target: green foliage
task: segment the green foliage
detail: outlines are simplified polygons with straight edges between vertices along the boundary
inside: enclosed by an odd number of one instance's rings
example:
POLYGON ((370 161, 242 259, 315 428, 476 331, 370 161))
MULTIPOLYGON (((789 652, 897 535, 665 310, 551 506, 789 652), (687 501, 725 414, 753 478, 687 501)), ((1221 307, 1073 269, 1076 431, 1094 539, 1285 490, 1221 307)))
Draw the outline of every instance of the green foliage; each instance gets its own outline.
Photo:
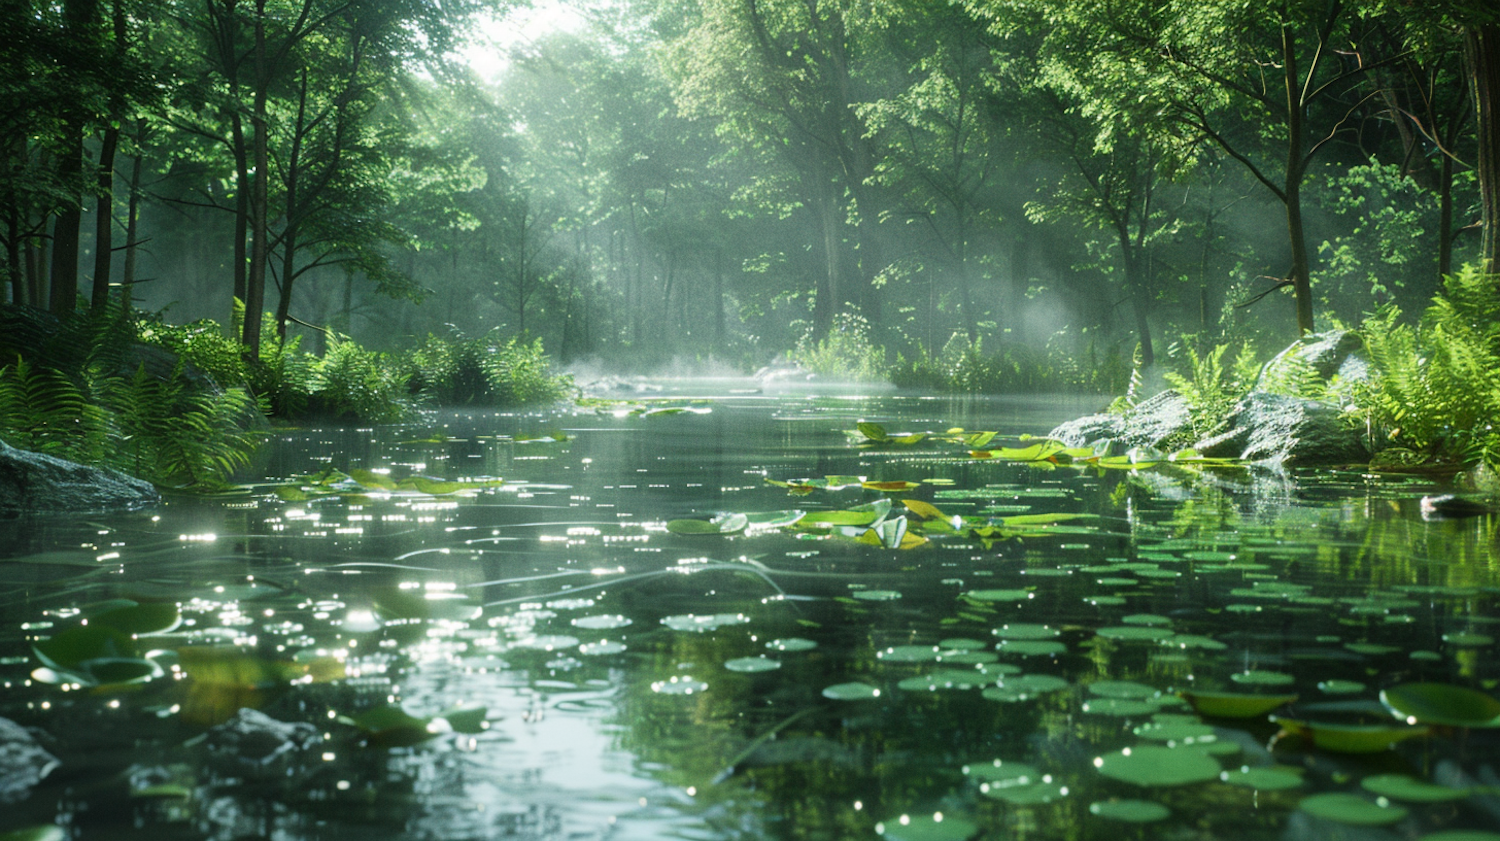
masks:
POLYGON ((814 340, 811 333, 804 335, 791 355, 792 359, 819 376, 830 379, 864 382, 884 380, 887 375, 884 360, 884 350, 873 343, 869 322, 860 316, 848 313, 840 313, 834 317, 832 325, 824 339, 814 340))
POLYGON ((394 422, 408 418, 414 410, 403 397, 408 393, 406 376, 386 354, 367 350, 345 337, 336 336, 331 339, 326 354, 311 364, 309 381, 310 403, 316 413, 339 418, 357 419, 369 423, 394 422))
POLYGON ((1470 266, 1446 279, 1444 294, 1434 299, 1417 328, 1399 321, 1400 311, 1391 306, 1367 321, 1362 330, 1375 376, 1357 392, 1356 405, 1376 444, 1388 444, 1416 452, 1431 460, 1500 464, 1500 430, 1495 426, 1500 411, 1500 331, 1500 298, 1495 293, 1496 277, 1470 266))
POLYGON ((1200 440, 1221 431, 1234 404, 1251 386, 1255 370, 1253 352, 1248 346, 1242 346, 1232 363, 1226 366, 1224 358, 1232 344, 1220 343, 1200 354, 1195 342, 1186 339, 1170 345, 1168 353, 1180 369, 1166 372, 1164 377, 1170 386, 1188 402, 1191 413, 1190 431, 1192 440, 1200 440))
POLYGON ((24 359, 0 370, 0 436, 15 446, 76 461, 107 465, 164 485, 208 486, 223 481, 234 469, 247 463, 259 436, 243 427, 245 420, 255 416, 255 404, 243 389, 205 390, 184 378, 180 365, 165 379, 148 374, 143 364, 129 377, 88 369, 82 373, 82 388, 57 369, 32 367, 24 359))
POLYGON ((484 405, 513 406, 541 404, 565 399, 575 390, 570 376, 553 374, 540 339, 527 342, 513 336, 502 344, 493 334, 470 338, 455 330, 451 338, 430 335, 415 349, 401 357, 399 365, 409 379, 411 391, 429 402, 445 405, 484 405))

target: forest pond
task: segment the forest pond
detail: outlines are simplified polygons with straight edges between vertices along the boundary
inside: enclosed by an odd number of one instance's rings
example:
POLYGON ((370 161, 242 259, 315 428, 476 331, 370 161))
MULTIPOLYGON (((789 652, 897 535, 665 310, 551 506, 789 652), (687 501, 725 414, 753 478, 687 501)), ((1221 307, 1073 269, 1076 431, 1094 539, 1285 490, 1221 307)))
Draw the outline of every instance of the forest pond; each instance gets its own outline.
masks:
POLYGON ((663 382, 626 400, 536 414, 447 413, 401 428, 278 430, 245 494, 173 499, 152 512, 0 523, 4 588, 0 714, 32 729, 57 763, 41 780, 16 763, 0 779, 0 832, 33 827, 32 839, 731 839, 1500 838, 1495 647, 1500 578, 1497 516, 1424 518, 1422 498, 1445 490, 1426 479, 1368 476, 1358 470, 1280 473, 1188 461, 1147 465, 1017 458, 1056 422, 1099 407, 1079 400, 934 398, 848 389, 764 393, 745 382, 663 382))

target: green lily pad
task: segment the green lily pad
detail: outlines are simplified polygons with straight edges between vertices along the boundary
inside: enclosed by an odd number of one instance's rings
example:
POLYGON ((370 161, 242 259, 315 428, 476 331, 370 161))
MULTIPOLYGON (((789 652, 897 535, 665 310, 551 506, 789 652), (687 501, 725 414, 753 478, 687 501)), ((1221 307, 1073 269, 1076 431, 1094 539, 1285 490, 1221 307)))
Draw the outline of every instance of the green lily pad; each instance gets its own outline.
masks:
POLYGON ((1019 806, 1032 805, 1043 805, 1065 798, 1068 794, 1068 788, 1046 778, 1044 781, 1021 785, 1013 785, 997 787, 992 784, 982 785, 980 790, 985 796, 1019 806))
POLYGON ((1246 767, 1221 773, 1220 780, 1230 785, 1265 791, 1279 791, 1300 787, 1303 783, 1303 777, 1294 769, 1283 766, 1264 766, 1260 767, 1246 767))
POLYGON ((1273 687, 1286 686, 1292 684, 1295 679, 1292 675, 1283 672, 1260 670, 1249 670, 1231 675, 1231 681, 1245 685, 1273 687))
POLYGON ((1354 794, 1346 793, 1325 793, 1305 797, 1298 805, 1299 809, 1312 815, 1351 825, 1364 826, 1388 825, 1404 819, 1409 811, 1404 807, 1388 805, 1383 806, 1354 794))
POLYGON ((1218 740, 1213 727, 1198 723, 1174 722, 1152 722, 1135 727, 1133 731, 1136 736, 1152 741, 1166 743, 1169 747, 1181 745, 1204 744, 1218 740))
POLYGON ((992 633, 997 637, 1007 640, 1044 640, 1060 637, 1061 631, 1046 625, 1029 623, 1010 623, 994 629, 992 633))
POLYGON ((892 841, 964 841, 974 836, 978 831, 978 825, 972 821, 957 817, 944 816, 941 812, 930 815, 904 815, 877 823, 875 828, 876 834, 892 841))
POLYGON ((858 600, 882 602, 887 601, 895 601, 901 599, 902 595, 899 591, 887 590, 857 590, 851 593, 852 597, 858 600))
POLYGON ((1171 638, 1176 633, 1167 628, 1143 626, 1127 625, 1125 626, 1107 627, 1098 629, 1097 633, 1100 637, 1125 641, 1162 641, 1171 638))
POLYGON ((669 521, 666 525, 668 532, 680 535, 731 535, 744 531, 749 525, 749 518, 743 513, 734 513, 706 520, 690 519, 677 519, 669 521))
POLYGON ((1466 797, 1471 793, 1469 789, 1462 789, 1422 782, 1410 776, 1398 774, 1382 774, 1368 777, 1361 781, 1362 788, 1374 794, 1392 799, 1410 802, 1430 803, 1457 800, 1466 797))
POLYGON ((766 643, 766 648, 778 651, 795 652, 807 651, 817 648, 818 644, 812 640, 794 637, 772 640, 766 643))
POLYGON ((1041 772, 1033 766, 1023 763, 996 759, 988 763, 975 763, 963 766, 962 770, 965 775, 979 784, 1006 785, 1027 785, 1041 780, 1042 776, 1041 772))
POLYGON ((571 624, 575 627, 592 630, 611 630, 625 627, 632 624, 632 620, 622 615, 597 615, 595 616, 581 617, 571 620, 571 624))
POLYGON ((1000 644, 999 649, 1002 654, 1013 654, 1021 656, 1042 656, 1053 657, 1066 653, 1067 649, 1066 645, 1060 642, 1052 641, 1028 640, 1007 640, 1000 644))
POLYGON ((1366 689, 1365 684, 1357 681, 1335 679, 1319 682, 1317 687, 1326 694, 1338 695, 1355 694, 1362 692, 1366 689))
POLYGON ((1131 799, 1117 799, 1119 800, 1101 801, 1090 804, 1089 810, 1092 815, 1107 819, 1130 823, 1147 823, 1162 820, 1170 816, 1171 812, 1166 806, 1156 802, 1131 799))
POLYGON ((1380 701, 1398 717, 1417 722, 1459 727, 1487 728, 1500 727, 1500 700, 1478 690, 1456 685, 1431 682, 1406 684, 1388 688, 1380 693, 1380 701))
POLYGON ((1106 777, 1147 788, 1181 786, 1217 779, 1222 770, 1217 760, 1203 752, 1188 748, 1170 748, 1152 745, 1140 745, 1104 755, 1094 760, 1095 767, 1106 777))
POLYGON ((1161 645, 1168 648, 1175 648, 1183 650, 1195 649, 1209 651, 1222 651, 1228 648, 1226 644, 1207 636, 1197 635, 1177 635, 1160 641, 1161 645))
POLYGON ((665 617, 660 620, 663 625, 674 630, 700 633, 713 631, 723 627, 745 624, 751 620, 743 614, 729 614, 725 613, 706 615, 685 614, 665 617))
POLYGON ((1088 714, 1128 717, 1148 715, 1156 711, 1161 707, 1152 700, 1112 698, 1093 698, 1082 704, 1081 711, 1088 714))
POLYGON ((822 695, 827 698, 835 700, 866 700, 879 697, 881 693, 878 688, 859 682, 851 682, 827 686, 822 691, 822 695))
POLYGON ((1318 748, 1339 753, 1376 753, 1390 749, 1395 743, 1410 738, 1427 734, 1430 728, 1387 725, 1343 724, 1314 722, 1276 717, 1271 718, 1285 731, 1309 740, 1318 748))
POLYGON ((725 668, 739 673, 757 673, 771 671, 781 668, 780 661, 761 656, 732 659, 724 663, 725 668))
POLYGON ((982 602, 1022 602, 1034 598, 1034 592, 1022 589, 987 589, 966 592, 964 596, 969 599, 982 602))

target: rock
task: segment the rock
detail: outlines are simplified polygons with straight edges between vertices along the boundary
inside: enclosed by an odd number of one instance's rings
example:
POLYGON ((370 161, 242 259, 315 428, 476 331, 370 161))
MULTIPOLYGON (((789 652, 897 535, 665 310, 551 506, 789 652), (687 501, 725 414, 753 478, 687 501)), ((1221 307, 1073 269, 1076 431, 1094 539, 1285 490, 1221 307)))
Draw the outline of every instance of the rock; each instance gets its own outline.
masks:
POLYGON ((1370 454, 1359 431, 1348 427, 1338 407, 1325 403, 1265 392, 1252 392, 1238 402, 1230 414, 1226 431, 1198 442, 1194 448, 1208 457, 1226 457, 1285 466, 1313 466, 1368 461, 1370 454))
POLYGON ((33 735, 20 725, 6 718, 0 718, 0 803, 13 803, 24 799, 32 788, 60 764, 54 756, 39 744, 33 735))
POLYGON ((241 708, 233 718, 209 730, 205 737, 205 744, 212 751, 223 754, 237 762, 260 766, 267 765, 284 755, 322 741, 316 726, 303 722, 283 722, 251 708, 241 708))
POLYGON ((1159 447, 1163 442, 1187 429, 1191 420, 1191 412, 1187 400, 1171 390, 1159 393, 1122 414, 1095 414, 1062 424, 1050 432, 1048 437, 1061 441, 1069 446, 1084 446, 1107 442, 1111 447, 1123 450, 1138 447, 1159 447))
POLYGON ((0 513, 72 513, 136 509, 157 504, 161 499, 152 484, 109 468, 91 467, 48 455, 17 449, 0 441, 0 513))
POLYGON ((1311 334, 1287 347, 1264 366, 1260 373, 1254 390, 1265 390, 1273 385, 1290 381, 1298 368, 1307 367, 1321 379, 1325 381, 1338 374, 1349 359, 1355 357, 1363 351, 1363 341, 1357 332, 1346 330, 1334 330, 1319 334, 1311 334))

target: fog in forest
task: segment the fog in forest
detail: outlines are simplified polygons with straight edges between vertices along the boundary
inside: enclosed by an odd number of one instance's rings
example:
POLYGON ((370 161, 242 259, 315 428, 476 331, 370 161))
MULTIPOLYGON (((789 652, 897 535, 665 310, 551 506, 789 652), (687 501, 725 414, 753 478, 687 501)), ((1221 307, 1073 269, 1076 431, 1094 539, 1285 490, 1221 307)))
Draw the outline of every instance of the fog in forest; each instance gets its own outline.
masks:
POLYGON ((174 323, 244 324, 235 303, 269 314, 263 330, 316 352, 343 336, 377 351, 403 348, 432 335, 539 341, 552 360, 590 377, 611 372, 746 372, 816 352, 877 356, 884 369, 906 371, 976 353, 1053 380, 1031 385, 1110 390, 1134 365, 1155 363, 1194 341, 1233 339, 1265 347, 1393 305, 1417 313, 1439 289, 1441 275, 1481 256, 1476 140, 1462 30, 1422 13, 1297 6, 1278 19, 1219 3, 1194 20, 1151 24, 1127 3, 747 3, 742 0, 635 0, 517 7, 474 1, 445 5, 287 0, 84 4, 31 12, 6 82, 18 107, 8 133, 7 299, 67 310, 69 267, 81 298, 113 296, 174 323))

